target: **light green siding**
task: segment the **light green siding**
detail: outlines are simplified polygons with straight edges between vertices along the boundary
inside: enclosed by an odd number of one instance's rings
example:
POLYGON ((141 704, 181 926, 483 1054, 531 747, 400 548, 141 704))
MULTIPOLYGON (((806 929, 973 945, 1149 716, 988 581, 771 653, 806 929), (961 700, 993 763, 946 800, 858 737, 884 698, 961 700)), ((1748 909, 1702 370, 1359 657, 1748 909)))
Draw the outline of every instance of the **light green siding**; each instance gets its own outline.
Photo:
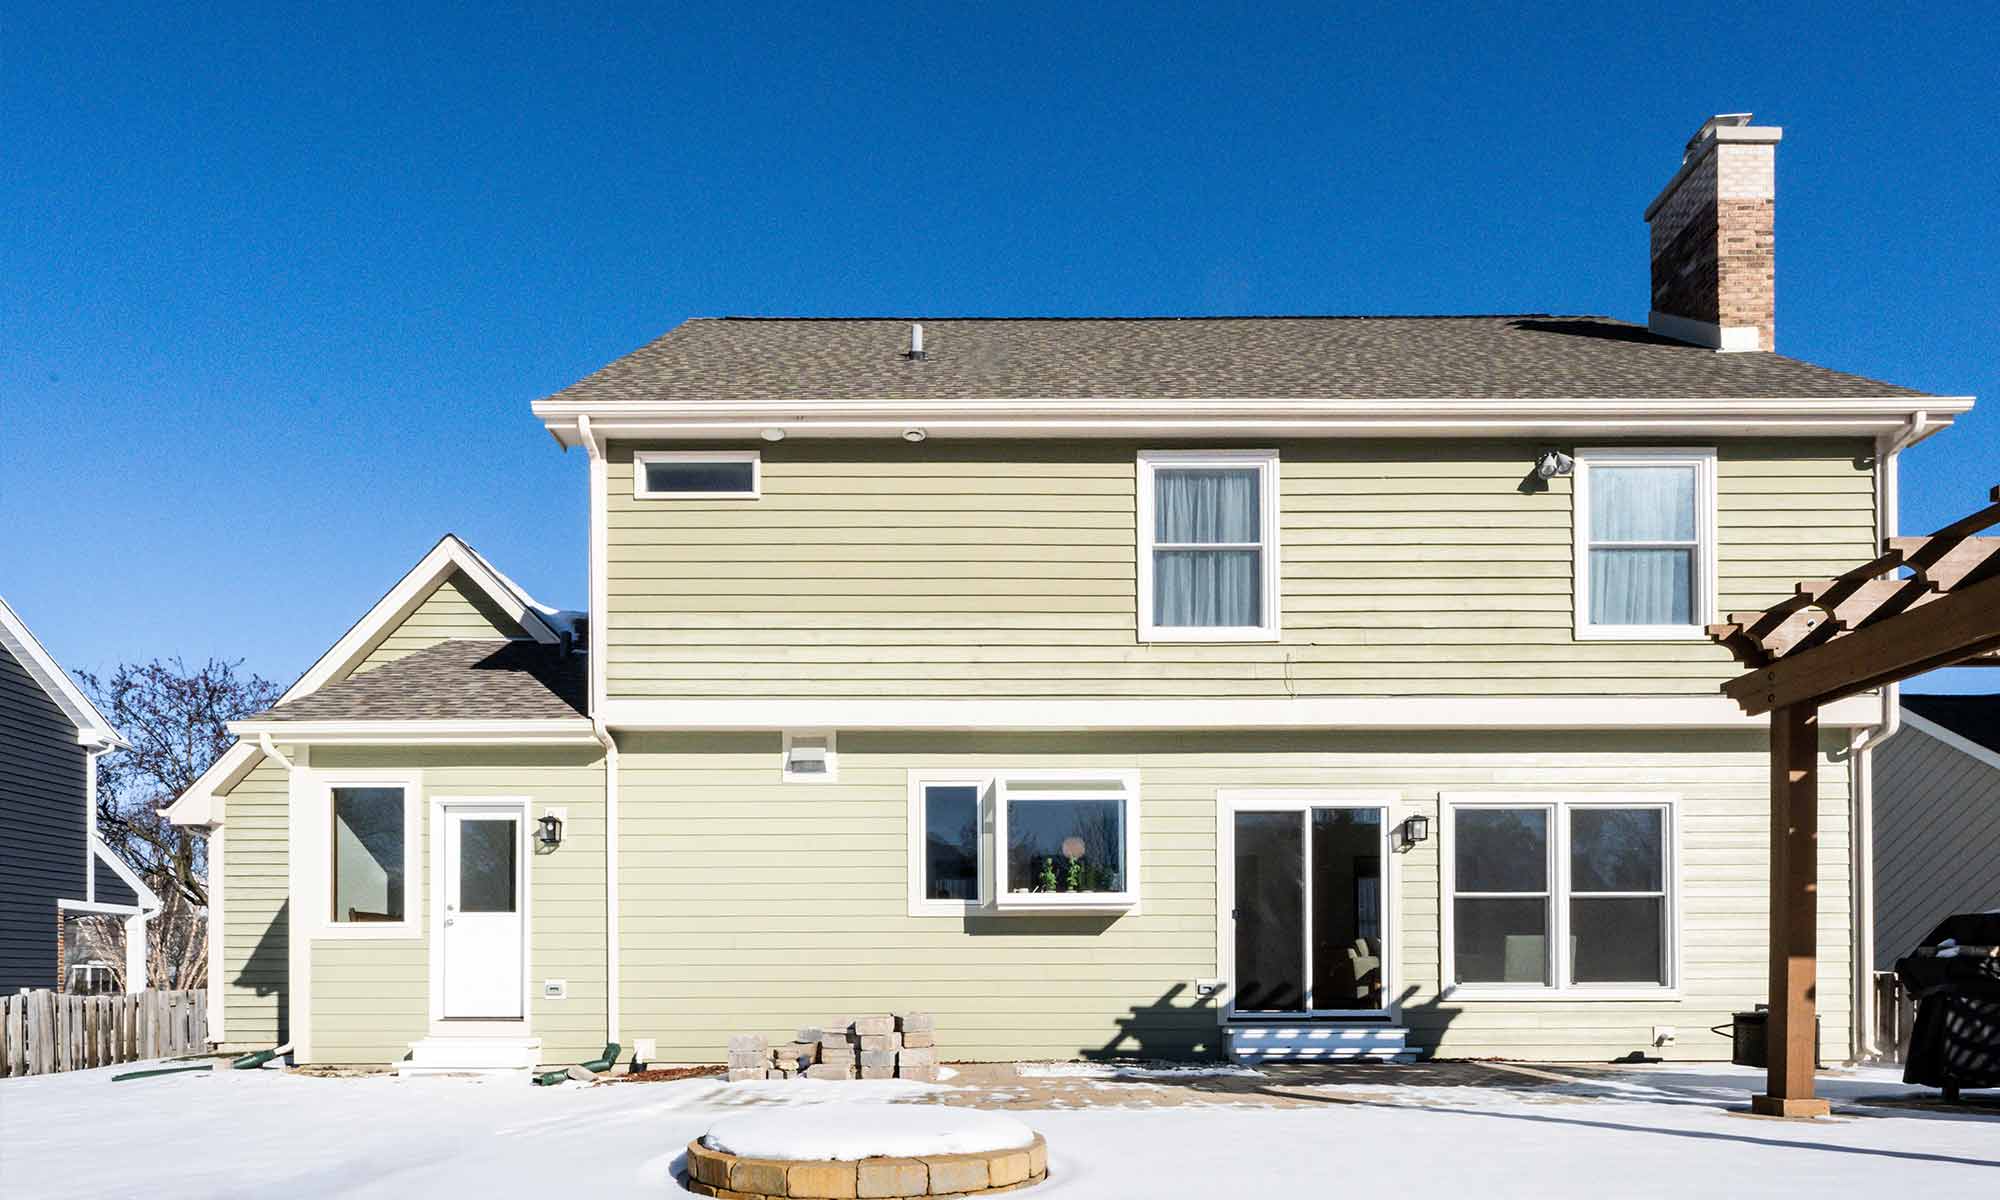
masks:
POLYGON ((429 1036, 431 861, 431 802, 436 798, 528 797, 531 823, 547 807, 567 809, 562 846, 553 851, 536 851, 530 859, 529 922, 530 1036, 542 1038, 545 1062, 575 1062, 594 1056, 604 1043, 606 1025, 604 883, 605 839, 603 772, 599 750, 486 748, 319 748, 312 759, 314 770, 376 769, 419 774, 423 793, 419 878, 406 889, 419 909, 419 934, 405 939, 316 940, 312 947, 312 1058, 323 1063, 388 1063, 405 1057, 410 1042, 429 1036), (542 999, 540 982, 552 978, 567 980, 567 999, 542 999))
MULTIPOLYGON (((1541 491, 1521 486, 1542 442, 1434 440, 1281 442, 1281 642, 1141 645, 1136 638, 1136 454, 1141 444, 1115 441, 793 441, 764 445, 761 500, 678 501, 634 499, 631 444, 613 444, 608 474, 609 689, 614 697, 1251 697, 1395 695, 1711 694, 1736 671, 1727 652, 1705 642, 1577 642, 1573 636, 1571 486, 1563 477, 1541 491)), ((1761 607, 1790 593, 1796 580, 1823 577, 1872 556, 1873 489, 1866 442, 1765 439, 1718 442, 1720 611, 1761 607)))
MULTIPOLYGON (((625 1038, 657 1037, 663 1059, 718 1060, 731 1032, 782 1034, 830 1015, 911 1007, 936 1011, 944 1058, 1068 1057, 1097 1052, 1173 1055, 1214 1053, 1218 1034, 1214 1011, 1195 999, 1195 981, 1216 976, 1216 792, 1244 788, 1389 789, 1402 796, 1393 817, 1436 812, 1440 790, 1660 790, 1681 794, 1683 995, 1679 1000, 1506 1003, 1439 1000, 1437 836, 1401 857, 1396 982, 1415 1041, 1444 1055, 1599 1060, 1650 1049, 1653 1025, 1677 1027, 1671 1058, 1726 1059, 1730 1047, 1708 1029, 1765 997, 1767 757, 1762 735, 1524 733, 1008 736, 849 734, 841 735, 839 781, 821 785, 780 784, 776 735, 647 736, 624 739, 621 812, 622 1009, 625 1038), (1135 916, 910 917, 907 907, 908 778, 911 768, 971 772, 1053 766, 1141 771, 1143 907, 1135 916)), ((1846 770, 1823 763, 1820 998, 1829 1060, 1846 1057, 1849 999, 1846 770)))
POLYGON ((289 1039, 288 1010, 289 939, 288 878, 289 800, 287 772, 277 762, 264 758, 223 799, 224 837, 223 869, 222 976, 210 984, 223 990, 224 1048, 234 1050, 267 1049, 289 1039))
POLYGON ((459 571, 454 571, 400 624, 387 634, 354 669, 358 673, 397 659, 446 640, 510 638, 526 637, 526 632, 459 571))

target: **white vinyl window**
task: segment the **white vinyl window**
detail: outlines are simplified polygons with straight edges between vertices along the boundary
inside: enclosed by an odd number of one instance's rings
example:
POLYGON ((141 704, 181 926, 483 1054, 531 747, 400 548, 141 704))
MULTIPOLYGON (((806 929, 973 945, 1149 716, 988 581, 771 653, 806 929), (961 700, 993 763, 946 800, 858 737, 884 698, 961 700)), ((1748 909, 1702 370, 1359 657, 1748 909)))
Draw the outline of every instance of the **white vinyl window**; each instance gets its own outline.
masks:
POLYGON ((1146 641, 1211 641, 1276 640, 1279 635, 1278 556, 1278 453, 1274 450, 1144 451, 1138 456, 1139 639, 1146 641))
POLYGON ((641 499, 755 499, 761 496, 761 457, 758 451, 641 451, 634 454, 634 496, 641 499))
POLYGON ((1123 912, 1135 908, 1139 899, 1139 792, 1136 772, 1005 772, 976 776, 912 773, 910 785, 911 914, 946 915, 988 908, 1001 912, 1123 912))
POLYGON ((1714 617, 1716 538, 1715 452, 1711 449, 1577 449, 1574 473, 1576 632, 1579 639, 1701 639, 1714 617))
POLYGON ((1454 995, 1469 998, 1602 997, 1659 996, 1675 987, 1677 950, 1675 797, 1647 793, 1619 795, 1446 794, 1442 871, 1446 896, 1443 936, 1447 979, 1454 995))
POLYGON ((416 936, 421 908, 417 851, 420 835, 416 785, 403 779, 343 775, 324 779, 324 892, 326 906, 317 936, 366 938, 416 936))

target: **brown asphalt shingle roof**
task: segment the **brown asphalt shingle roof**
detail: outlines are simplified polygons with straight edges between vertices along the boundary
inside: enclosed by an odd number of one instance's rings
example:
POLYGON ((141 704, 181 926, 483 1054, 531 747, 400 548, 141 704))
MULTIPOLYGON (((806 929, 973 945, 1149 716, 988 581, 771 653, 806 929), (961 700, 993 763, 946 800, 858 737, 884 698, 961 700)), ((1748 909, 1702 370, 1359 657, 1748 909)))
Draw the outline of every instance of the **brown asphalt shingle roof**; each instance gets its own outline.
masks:
POLYGON ((1596 316, 1515 315, 1450 317, 1327 317, 1068 319, 924 319, 926 359, 907 358, 910 319, 711 318, 690 320, 548 399, 585 402, 714 402, 788 400, 1167 399, 1772 399, 1909 397, 1922 393, 1769 353, 1724 353, 1676 342, 1629 323, 1596 316))
POLYGON ((323 687, 249 719, 263 721, 428 720, 505 720, 572 719, 585 716, 586 684, 584 657, 578 654, 562 655, 558 648, 524 640, 448 640, 323 687))

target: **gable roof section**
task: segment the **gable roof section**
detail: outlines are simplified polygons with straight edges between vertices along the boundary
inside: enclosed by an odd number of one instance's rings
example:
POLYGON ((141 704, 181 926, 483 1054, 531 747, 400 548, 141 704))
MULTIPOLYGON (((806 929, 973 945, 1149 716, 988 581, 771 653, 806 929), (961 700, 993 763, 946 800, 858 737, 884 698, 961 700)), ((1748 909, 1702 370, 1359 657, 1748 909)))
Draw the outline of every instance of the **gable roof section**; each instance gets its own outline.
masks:
POLYGON ((1906 694, 1901 698, 1906 717, 1916 717, 1918 727, 1935 736, 1940 732, 1951 736, 1940 740, 1959 740, 1970 744, 1959 748, 1992 765, 2000 766, 2000 694, 1978 695, 1906 694))
POLYGON ((129 745, 33 634, 4 598, 0 596, 0 642, 78 729, 78 743, 125 747, 129 745))
POLYGON ((242 725, 378 720, 573 720, 586 718, 586 685, 582 655, 524 641, 451 639, 325 686, 308 695, 243 720, 242 725))
MULTIPOLYGON (((537 646, 558 647, 576 615, 542 605, 459 538, 448 533, 278 699, 279 707, 314 695, 323 688, 355 677, 355 669, 456 571, 519 626, 537 646)), ((260 761, 264 753, 255 741, 241 738, 213 762, 194 784, 162 812, 176 825, 208 825, 214 823, 214 800, 232 790, 260 761)), ((361 678, 373 677, 405 660, 395 660, 362 674, 361 678)), ((258 717, 270 718, 275 709, 258 717)))
POLYGON ((552 396, 542 403, 719 405, 726 402, 894 399, 954 401, 1005 399, 1341 399, 1362 400, 1683 398, 1917 398, 1924 393, 1770 353, 1728 354, 1675 341, 1636 325, 1600 316, 1517 315, 1448 317, 1274 317, 930 319, 705 318, 691 320, 552 396), (925 328, 925 357, 918 361, 907 354, 912 322, 925 328))

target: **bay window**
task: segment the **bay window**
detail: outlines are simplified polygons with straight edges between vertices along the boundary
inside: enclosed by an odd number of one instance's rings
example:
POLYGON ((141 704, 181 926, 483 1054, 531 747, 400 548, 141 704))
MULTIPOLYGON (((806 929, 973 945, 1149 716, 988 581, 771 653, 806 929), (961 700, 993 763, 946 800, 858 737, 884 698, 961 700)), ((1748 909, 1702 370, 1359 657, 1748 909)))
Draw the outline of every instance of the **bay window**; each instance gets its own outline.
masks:
POLYGON ((1621 795, 1446 794, 1444 873, 1447 981, 1460 994, 1588 996, 1605 992, 1660 992, 1675 985, 1673 798, 1650 793, 1621 795))
POLYGON ((981 911, 1126 911, 1138 901, 1138 792, 1135 772, 1019 771, 976 776, 912 773, 910 787, 910 910, 913 915, 950 915, 981 911))

